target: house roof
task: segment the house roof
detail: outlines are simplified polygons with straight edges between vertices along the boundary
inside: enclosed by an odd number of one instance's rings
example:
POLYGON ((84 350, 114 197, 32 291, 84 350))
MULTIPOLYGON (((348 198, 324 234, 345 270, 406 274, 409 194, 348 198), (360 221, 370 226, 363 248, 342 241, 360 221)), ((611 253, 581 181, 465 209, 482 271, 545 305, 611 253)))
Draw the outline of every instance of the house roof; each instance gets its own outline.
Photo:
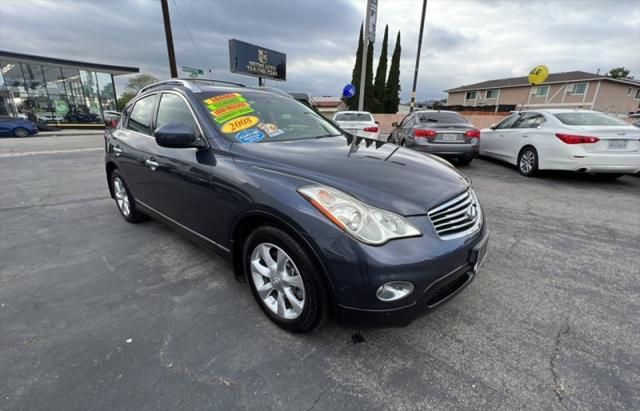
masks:
MULTIPOLYGON (((561 83, 581 81, 592 80, 605 80, 632 85, 636 86, 640 86, 640 82, 632 79, 617 79, 607 76, 579 71, 570 71, 572 72, 554 73, 550 74, 544 83, 561 83)), ((528 86, 529 84, 527 77, 516 77, 493 80, 462 86, 451 89, 445 90, 445 92, 457 92, 475 90, 493 89, 528 86)))
POLYGON ((55 58, 18 53, 0 50, 0 60, 5 61, 20 61, 34 63, 47 64, 65 67, 84 69, 106 72, 116 75, 122 74, 137 73, 139 72, 139 68, 102 64, 55 58))

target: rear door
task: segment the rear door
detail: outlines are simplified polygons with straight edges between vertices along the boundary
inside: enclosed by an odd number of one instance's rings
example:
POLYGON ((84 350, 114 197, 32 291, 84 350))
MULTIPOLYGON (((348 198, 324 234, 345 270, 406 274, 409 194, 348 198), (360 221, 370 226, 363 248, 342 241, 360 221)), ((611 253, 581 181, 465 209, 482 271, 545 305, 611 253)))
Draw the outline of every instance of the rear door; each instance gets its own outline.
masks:
POLYGON ((135 199, 145 202, 150 201, 151 194, 148 179, 148 170, 145 165, 145 161, 148 156, 150 144, 154 142, 152 135, 151 123, 157 96, 154 92, 139 99, 133 105, 129 106, 125 114, 126 118, 121 127, 115 128, 111 135, 111 146, 108 148, 116 158, 116 163, 123 173, 126 182, 135 199))

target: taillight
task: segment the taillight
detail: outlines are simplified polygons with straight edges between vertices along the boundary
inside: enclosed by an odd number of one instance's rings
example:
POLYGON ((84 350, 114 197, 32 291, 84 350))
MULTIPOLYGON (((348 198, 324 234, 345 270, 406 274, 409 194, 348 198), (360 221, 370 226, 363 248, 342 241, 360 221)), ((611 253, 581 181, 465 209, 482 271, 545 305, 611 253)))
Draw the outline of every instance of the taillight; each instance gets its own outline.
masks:
POLYGON ((372 127, 368 127, 364 128, 364 131, 367 132, 378 132, 378 127, 376 126, 372 127))
POLYGON ((433 130, 415 129, 414 132, 416 137, 435 137, 437 134, 437 132, 433 130))
POLYGON ((466 132, 465 131, 465 136, 470 137, 476 138, 480 138, 480 130, 476 129, 472 130, 470 130, 466 132))
POLYGON ((555 133, 556 137, 562 141, 567 144, 588 144, 597 143, 600 139, 597 137, 584 136, 567 134, 555 133))

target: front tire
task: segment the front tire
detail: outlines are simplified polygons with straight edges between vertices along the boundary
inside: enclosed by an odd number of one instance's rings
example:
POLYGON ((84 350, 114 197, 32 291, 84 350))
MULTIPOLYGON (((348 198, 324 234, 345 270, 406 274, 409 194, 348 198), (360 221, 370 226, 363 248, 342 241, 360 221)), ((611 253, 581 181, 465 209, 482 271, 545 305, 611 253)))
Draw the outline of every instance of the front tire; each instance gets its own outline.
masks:
POLYGON ((18 127, 14 129, 13 133, 15 137, 20 137, 20 138, 29 136, 29 131, 26 129, 22 127, 18 127))
POLYGON ((517 166, 519 173, 524 176, 531 177, 537 173, 538 169, 538 154, 534 147, 529 146, 522 149, 518 157, 517 166))
POLYGON ((254 297, 265 314, 277 325, 286 330, 297 333, 305 333, 315 330, 323 324, 328 314, 327 296, 321 272, 303 247, 290 235, 277 227, 266 225, 258 228, 251 233, 245 242, 243 249, 243 266, 254 297))
POLYGON ((136 207, 135 200, 125 182, 121 172, 116 169, 111 173, 111 183, 112 191, 114 194, 117 206, 122 216, 127 222, 135 224, 143 221, 147 219, 146 215, 142 214, 136 207))

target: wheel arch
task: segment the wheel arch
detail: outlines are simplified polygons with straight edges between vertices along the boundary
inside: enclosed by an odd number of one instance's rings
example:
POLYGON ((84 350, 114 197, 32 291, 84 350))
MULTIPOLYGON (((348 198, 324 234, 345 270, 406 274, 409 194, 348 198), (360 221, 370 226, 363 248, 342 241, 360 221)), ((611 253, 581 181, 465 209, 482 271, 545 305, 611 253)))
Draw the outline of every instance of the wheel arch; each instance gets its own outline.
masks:
POLYGON ((116 164, 112 161, 109 161, 106 165, 105 169, 106 171, 107 184, 111 198, 115 198, 115 196, 111 182, 111 176, 114 170, 118 168, 116 164))
POLYGON ((256 210, 246 211, 238 216, 231 227, 231 254, 234 276, 240 282, 244 282, 247 280, 243 268, 242 255, 244 242, 255 228, 262 225, 271 225, 281 229, 294 238, 305 249, 312 260, 319 268, 322 273, 322 277, 328 292, 331 307, 334 313, 337 307, 335 288, 327 269, 315 248, 300 232, 296 224, 290 221, 285 217, 272 210, 256 210))

